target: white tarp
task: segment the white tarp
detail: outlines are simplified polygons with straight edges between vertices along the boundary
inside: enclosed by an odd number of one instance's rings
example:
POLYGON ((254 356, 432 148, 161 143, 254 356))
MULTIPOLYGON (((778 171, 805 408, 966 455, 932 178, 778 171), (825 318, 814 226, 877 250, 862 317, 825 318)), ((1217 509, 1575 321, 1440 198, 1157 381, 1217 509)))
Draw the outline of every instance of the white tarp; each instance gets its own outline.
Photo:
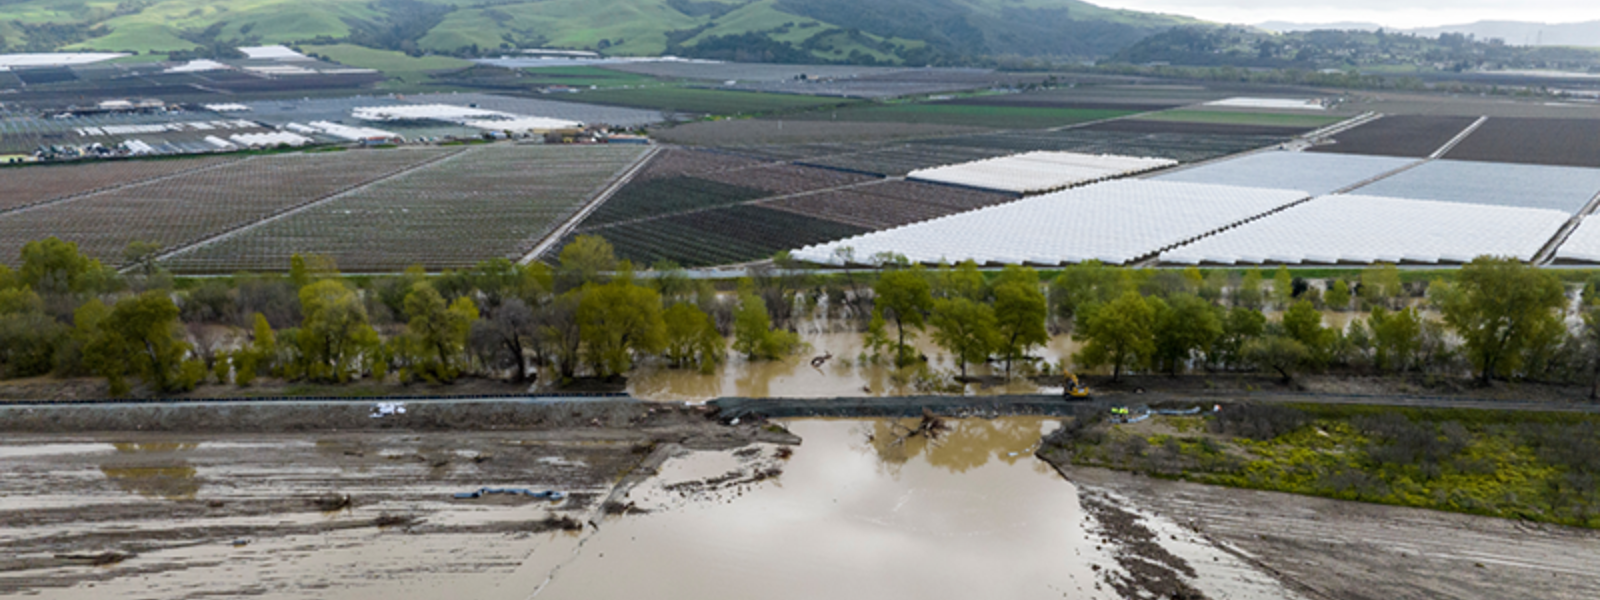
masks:
POLYGON ((19 67, 37 67, 68 66, 90 64, 127 56, 127 53, 20 53, 16 54, 0 54, 0 67, 14 68, 19 67))
POLYGON ((265 46, 241 47, 237 49, 244 53, 250 59, 291 60, 310 60, 310 58, 283 45, 267 45, 265 46))
POLYGON ((1019 193, 1037 193, 1135 174, 1179 164, 1171 159, 1040 151, 912 171, 907 175, 908 179, 1019 193))

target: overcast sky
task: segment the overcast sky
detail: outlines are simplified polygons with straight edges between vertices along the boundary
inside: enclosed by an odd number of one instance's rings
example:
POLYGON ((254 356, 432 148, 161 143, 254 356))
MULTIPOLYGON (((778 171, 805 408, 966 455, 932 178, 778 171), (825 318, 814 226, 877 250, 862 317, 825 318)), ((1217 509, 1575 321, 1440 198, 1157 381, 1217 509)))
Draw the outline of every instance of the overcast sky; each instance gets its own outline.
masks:
POLYGON ((1408 28, 1460 24, 1483 20, 1508 20, 1558 23, 1600 20, 1600 0, 1088 0, 1097 5, 1183 15, 1227 23, 1253 24, 1265 21, 1322 22, 1371 22, 1389 27, 1408 28))

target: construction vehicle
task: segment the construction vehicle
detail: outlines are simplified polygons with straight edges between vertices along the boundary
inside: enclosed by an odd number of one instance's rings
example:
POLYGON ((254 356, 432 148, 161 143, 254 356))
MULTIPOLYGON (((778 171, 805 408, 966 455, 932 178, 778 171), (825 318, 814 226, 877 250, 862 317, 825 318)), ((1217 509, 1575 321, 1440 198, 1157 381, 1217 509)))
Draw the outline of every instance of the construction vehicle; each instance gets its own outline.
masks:
POLYGON ((1071 372, 1063 371, 1064 385, 1064 389, 1063 394, 1065 399, 1071 400, 1078 399, 1088 399, 1091 395, 1091 390, 1080 382, 1078 378, 1071 372))

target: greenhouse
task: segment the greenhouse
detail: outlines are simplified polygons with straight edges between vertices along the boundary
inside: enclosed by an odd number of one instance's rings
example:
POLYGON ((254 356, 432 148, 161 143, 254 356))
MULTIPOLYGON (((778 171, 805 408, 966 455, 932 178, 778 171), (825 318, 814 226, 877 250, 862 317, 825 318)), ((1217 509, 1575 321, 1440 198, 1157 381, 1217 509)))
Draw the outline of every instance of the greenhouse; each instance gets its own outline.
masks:
POLYGON ((1161 254, 1161 262, 1180 264, 1231 264, 1442 263, 1465 263, 1480 255, 1510 256, 1530 261, 1571 217, 1563 211, 1354 195, 1336 195, 1318 198, 1270 216, 1161 254))
POLYGON ((1558 261, 1573 262, 1600 263, 1600 220, 1586 218, 1572 233, 1557 251, 1555 257, 1558 261))
POLYGON ((1015 202, 805 248, 793 253, 794 258, 820 264, 840 264, 834 250, 851 247, 856 257, 869 257, 884 252, 897 253, 919 263, 957 262, 970 259, 982 263, 1057 265, 1095 260, 1115 264, 1125 264, 1310 197, 1305 192, 1132 180, 1118 180, 1020 200, 1015 202))
POLYGON ((1361 188, 1357 192, 1367 195, 1559 210, 1575 215, 1600 191, 1600 169, 1575 167, 1491 163, 1451 160, 1434 160, 1361 188))
POLYGON ((1039 151, 913 171, 907 174, 908 179, 1025 194, 1045 192, 1174 166, 1178 162, 1168 159, 1039 151))
POLYGON ((1315 195, 1325 195, 1372 179, 1415 163, 1415 159, 1369 156, 1279 151, 1269 151, 1239 157, 1157 176, 1153 178, 1164 181, 1303 190, 1315 195))

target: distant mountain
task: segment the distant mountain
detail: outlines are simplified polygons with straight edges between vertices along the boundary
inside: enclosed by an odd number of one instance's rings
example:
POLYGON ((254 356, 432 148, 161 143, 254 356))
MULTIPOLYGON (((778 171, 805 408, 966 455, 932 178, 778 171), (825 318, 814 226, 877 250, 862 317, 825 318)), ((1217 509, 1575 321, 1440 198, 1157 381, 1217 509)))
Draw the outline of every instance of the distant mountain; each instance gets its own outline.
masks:
MULTIPOLYGON (((1480 40, 1499 39, 1508 44, 1523 46, 1555 46, 1600 47, 1600 21, 1554 24, 1508 21, 1480 21, 1474 23, 1410 29, 1386 28, 1390 33, 1406 33, 1431 37, 1436 37, 1443 33, 1471 35, 1480 40)), ((1277 33, 1300 32, 1319 30, 1364 31, 1375 31, 1384 27, 1378 24, 1362 22, 1300 23, 1270 21, 1254 25, 1260 29, 1277 33)))
POLYGON ((1256 28, 1237 26, 1180 26, 1148 37, 1113 56, 1112 61, 1137 65, 1154 64, 1219 67, 1360 70, 1385 67, 1387 72, 1459 72, 1483 69, 1529 69, 1586 71, 1600 67, 1600 51, 1565 47, 1532 47, 1498 44, 1460 34, 1430 36, 1386 31, 1320 30, 1274 34, 1256 28))
POLYGON ((674 54, 698 57, 783 62, 831 62, 899 64, 974 64, 1005 56, 1091 58, 1111 55, 1158 31, 1199 21, 1182 17, 1103 8, 1077 0, 470 0, 133 0, 86 7, 81 0, 39 0, 20 2, 0 0, 0 51, 104 50, 177 55, 183 57, 224 55, 239 45, 310 42, 343 42, 416 54, 486 55, 517 48, 554 48, 594 50, 616 55, 674 54))

